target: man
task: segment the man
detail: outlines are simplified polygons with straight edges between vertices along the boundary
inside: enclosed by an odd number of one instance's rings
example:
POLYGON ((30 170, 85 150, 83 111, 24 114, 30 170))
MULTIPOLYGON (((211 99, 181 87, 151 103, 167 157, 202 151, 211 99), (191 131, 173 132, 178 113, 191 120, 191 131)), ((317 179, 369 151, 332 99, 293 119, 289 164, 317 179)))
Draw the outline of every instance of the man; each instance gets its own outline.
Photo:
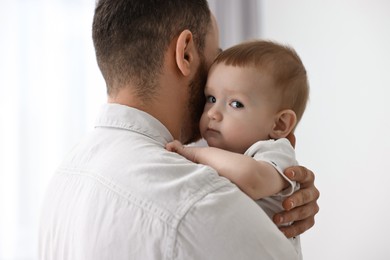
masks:
MULTIPOLYGON (((49 187, 43 208, 40 232, 40 259, 49 259, 222 259, 297 259, 296 253, 286 238, 255 203, 234 185, 209 167, 193 163, 176 154, 165 150, 165 144, 175 139, 187 144, 199 138, 198 122, 204 105, 203 89, 210 64, 219 51, 218 44, 218 30, 215 19, 210 13, 206 0, 102 0, 97 2, 93 25, 93 36, 98 64, 107 84, 108 102, 102 109, 94 130, 74 148, 57 170, 49 187)), ((285 207, 290 210, 275 217, 276 223, 296 221, 294 225, 282 231, 289 237, 302 233, 314 224, 314 216, 318 210, 316 201, 319 194, 313 184, 314 174, 302 167, 293 167, 287 174, 295 173, 293 178, 301 183, 301 190, 285 201, 285 207)))

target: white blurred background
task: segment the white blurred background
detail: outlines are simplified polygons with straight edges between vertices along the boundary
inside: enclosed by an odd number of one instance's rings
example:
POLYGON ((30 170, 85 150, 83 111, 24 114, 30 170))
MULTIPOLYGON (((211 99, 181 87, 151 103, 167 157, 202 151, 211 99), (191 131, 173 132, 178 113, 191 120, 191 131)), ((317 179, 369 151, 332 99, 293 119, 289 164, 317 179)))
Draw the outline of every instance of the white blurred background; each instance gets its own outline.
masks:
MULTIPOLYGON (((310 102, 302 121, 297 130, 297 151, 299 162, 316 173, 316 185, 321 192, 320 208, 315 227, 302 235, 304 259, 326 260, 331 259, 390 259, 389 239, 390 229, 386 221, 390 218, 389 198, 390 138, 388 133, 390 126, 390 75, 390 2, 386 0, 331 0, 327 1, 311 0, 242 0, 209 0, 210 6, 217 17, 221 33, 221 45, 224 49, 245 39, 264 38, 291 45, 300 55, 307 69, 311 86, 310 102)), ((56 165, 84 133, 92 129, 96 114, 101 104, 105 102, 105 86, 96 64, 91 37, 91 28, 94 0, 0 0, 0 229, 0 260, 37 259, 37 232, 40 207, 45 188, 56 165)))

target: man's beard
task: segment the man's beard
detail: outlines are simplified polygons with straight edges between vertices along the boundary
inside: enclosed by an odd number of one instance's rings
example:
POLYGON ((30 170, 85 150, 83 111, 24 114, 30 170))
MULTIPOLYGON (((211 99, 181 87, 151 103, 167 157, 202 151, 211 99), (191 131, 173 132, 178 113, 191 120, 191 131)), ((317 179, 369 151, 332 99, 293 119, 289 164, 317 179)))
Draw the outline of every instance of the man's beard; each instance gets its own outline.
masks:
POLYGON ((194 77, 189 85, 189 100, 188 105, 189 117, 187 123, 184 127, 182 133, 186 133, 183 143, 188 144, 196 141, 201 138, 199 127, 199 123, 201 116, 203 112, 205 102, 204 89, 207 80, 207 76, 208 72, 204 59, 202 59, 198 69, 194 77))

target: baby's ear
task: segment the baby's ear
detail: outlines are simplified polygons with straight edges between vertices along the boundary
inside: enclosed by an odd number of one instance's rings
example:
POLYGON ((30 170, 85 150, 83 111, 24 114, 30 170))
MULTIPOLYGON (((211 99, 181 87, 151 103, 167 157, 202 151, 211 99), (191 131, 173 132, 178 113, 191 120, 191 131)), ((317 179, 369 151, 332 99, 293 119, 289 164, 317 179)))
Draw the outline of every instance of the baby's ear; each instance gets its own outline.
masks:
POLYGON ((286 109, 279 112, 275 115, 275 119, 273 128, 271 134, 270 133, 271 138, 275 139, 284 138, 288 136, 293 130, 296 124, 297 120, 296 115, 294 111, 290 109, 286 109))

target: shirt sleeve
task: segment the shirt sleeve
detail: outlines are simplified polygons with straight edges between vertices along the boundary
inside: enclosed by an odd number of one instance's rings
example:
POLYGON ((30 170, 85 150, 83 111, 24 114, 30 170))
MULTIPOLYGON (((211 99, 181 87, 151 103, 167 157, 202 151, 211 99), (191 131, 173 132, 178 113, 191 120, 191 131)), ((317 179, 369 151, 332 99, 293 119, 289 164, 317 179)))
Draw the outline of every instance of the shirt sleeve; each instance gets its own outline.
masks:
POLYGON ((271 164, 289 184, 289 187, 276 194, 278 196, 289 196, 295 191, 299 189, 299 184, 294 181, 291 181, 284 173, 285 169, 289 167, 298 165, 295 154, 295 150, 291 145, 288 139, 284 138, 280 138, 282 139, 274 140, 260 141, 251 146, 245 154, 252 157, 258 161, 263 161, 271 164))
POLYGON ((181 222, 178 228, 176 242, 174 248, 173 259, 222 259, 227 260, 232 259, 276 259, 280 260, 287 259, 291 260, 298 259, 297 253, 290 242, 277 228, 271 221, 261 208, 256 205, 251 199, 234 186, 225 186, 208 195, 191 207, 181 222))

